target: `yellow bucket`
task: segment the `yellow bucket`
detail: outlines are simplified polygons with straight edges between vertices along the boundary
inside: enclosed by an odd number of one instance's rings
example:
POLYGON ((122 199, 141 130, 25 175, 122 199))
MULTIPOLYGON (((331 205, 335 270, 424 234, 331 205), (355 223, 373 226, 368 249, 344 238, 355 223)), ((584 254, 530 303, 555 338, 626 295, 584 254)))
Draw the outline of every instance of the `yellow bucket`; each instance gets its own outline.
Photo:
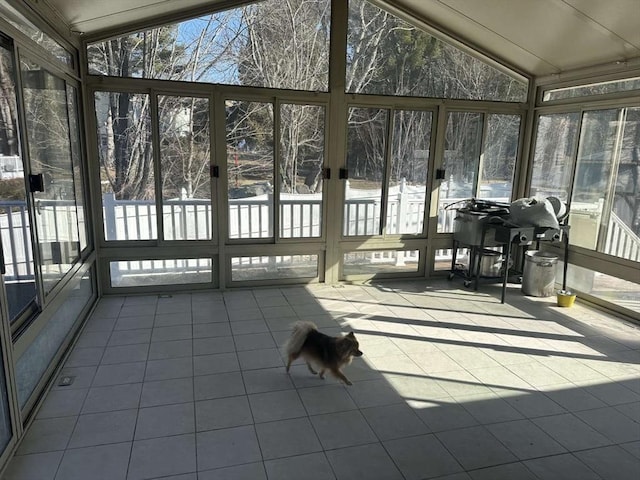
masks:
POLYGON ((568 291, 559 291, 557 294, 557 305, 560 307, 569 307, 573 306, 576 298, 576 294, 568 291))

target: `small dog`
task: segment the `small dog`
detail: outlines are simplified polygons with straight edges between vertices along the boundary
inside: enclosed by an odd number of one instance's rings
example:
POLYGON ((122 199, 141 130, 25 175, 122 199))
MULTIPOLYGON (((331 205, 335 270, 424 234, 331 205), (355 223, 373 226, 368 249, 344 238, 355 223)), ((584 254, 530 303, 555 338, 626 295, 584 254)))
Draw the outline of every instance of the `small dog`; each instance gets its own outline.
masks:
POLYGON ((319 376, 324 380, 324 372, 328 370, 347 385, 353 385, 342 372, 341 368, 350 363, 353 357, 359 357, 363 355, 359 348, 359 344, 353 332, 344 336, 332 337, 318 331, 317 327, 314 323, 307 321, 299 321, 294 324, 292 333, 286 344, 286 352, 289 360, 286 369, 288 374, 292 362, 299 357, 304 358, 311 373, 318 374, 313 368, 311 362, 320 366, 319 376))

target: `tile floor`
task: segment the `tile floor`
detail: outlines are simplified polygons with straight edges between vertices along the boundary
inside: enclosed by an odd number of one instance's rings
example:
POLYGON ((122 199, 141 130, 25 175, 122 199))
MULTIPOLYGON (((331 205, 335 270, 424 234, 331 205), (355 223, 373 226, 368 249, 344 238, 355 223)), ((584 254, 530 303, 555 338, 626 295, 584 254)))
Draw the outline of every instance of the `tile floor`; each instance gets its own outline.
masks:
POLYGON ((553 298, 528 298, 514 288, 507 293, 507 305, 499 304, 499 287, 483 287, 476 293, 445 281, 331 287, 322 285, 161 296, 102 298, 61 372, 76 377, 72 386, 52 388, 2 480, 253 480, 396 479, 623 480, 640 478, 640 327, 577 304, 568 310, 556 307, 553 298), (355 330, 365 355, 344 370, 355 385, 347 388, 331 378, 324 381, 310 374, 300 361, 287 376, 280 349, 295 319, 313 320, 326 334, 355 330))

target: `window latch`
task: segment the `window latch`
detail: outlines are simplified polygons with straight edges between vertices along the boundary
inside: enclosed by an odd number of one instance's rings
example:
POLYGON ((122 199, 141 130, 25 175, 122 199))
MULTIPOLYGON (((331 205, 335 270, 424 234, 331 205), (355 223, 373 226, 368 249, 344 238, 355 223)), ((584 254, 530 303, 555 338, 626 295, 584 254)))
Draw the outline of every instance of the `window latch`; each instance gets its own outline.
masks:
POLYGON ((219 166, 215 165, 210 165, 210 177, 213 178, 219 178, 219 166))
POLYGON ((348 169, 346 168, 340 168, 339 171, 339 178, 344 180, 347 179, 348 179, 348 169))

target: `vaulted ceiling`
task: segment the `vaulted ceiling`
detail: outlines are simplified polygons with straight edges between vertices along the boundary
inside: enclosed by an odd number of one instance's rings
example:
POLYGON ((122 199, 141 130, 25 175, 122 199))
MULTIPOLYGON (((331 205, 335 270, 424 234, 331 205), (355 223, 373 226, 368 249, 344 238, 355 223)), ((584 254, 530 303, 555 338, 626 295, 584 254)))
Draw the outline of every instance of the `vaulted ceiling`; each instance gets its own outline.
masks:
MULTIPOLYGON (((386 6, 395 12, 403 12, 418 21, 436 28, 525 74, 538 77, 607 64, 640 67, 640 0, 374 0, 381 6, 386 6)), ((239 0, 41 0, 56 13, 57 21, 64 23, 69 30, 89 35, 106 32, 115 28, 139 25, 149 18, 164 22, 188 12, 198 14, 210 9, 249 3, 239 0)))

